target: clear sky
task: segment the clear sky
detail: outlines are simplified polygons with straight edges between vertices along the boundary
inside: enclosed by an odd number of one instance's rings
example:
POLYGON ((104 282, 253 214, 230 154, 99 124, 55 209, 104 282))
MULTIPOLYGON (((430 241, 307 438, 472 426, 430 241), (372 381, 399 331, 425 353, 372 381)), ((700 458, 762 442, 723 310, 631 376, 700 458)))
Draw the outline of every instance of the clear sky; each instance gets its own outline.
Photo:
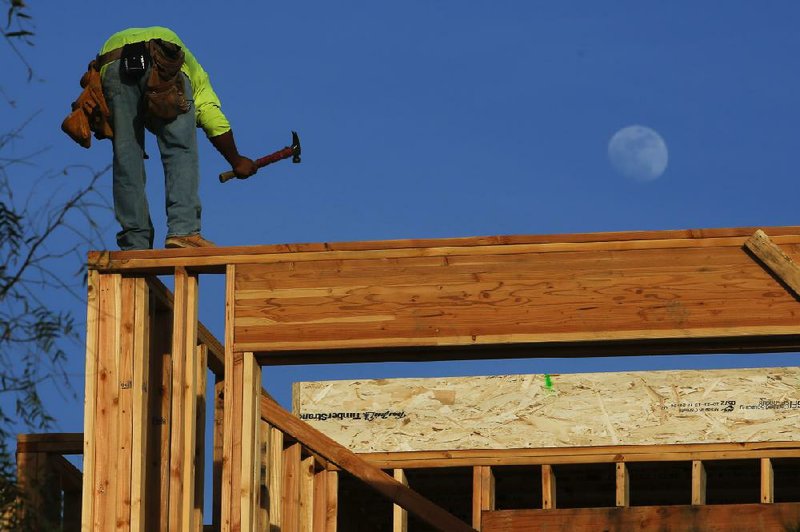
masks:
MULTIPOLYGON (((109 34, 129 26, 164 25, 176 30, 210 75, 243 153, 256 159, 289 143, 291 129, 300 132, 304 153, 300 166, 284 162, 264 169, 249 180, 217 183, 226 163, 200 135, 204 235, 221 245, 696 228, 797 225, 797 156, 800 151, 800 73, 798 69, 800 6, 796 1, 511 1, 497 2, 433 1, 377 2, 113 1, 87 0, 63 5, 29 0, 36 31, 34 48, 21 47, 36 74, 28 83, 24 66, 4 46, 0 46, 0 87, 16 108, 0 100, 0 118, 4 129, 40 111, 15 147, 21 153, 49 146, 29 174, 20 174, 20 188, 41 172, 74 163, 100 169, 110 161, 110 142, 96 142, 88 152, 72 143, 58 128, 79 90, 78 79, 109 34), (670 159, 663 176, 644 182, 622 176, 609 162, 608 142, 619 129, 634 124, 654 129, 665 141, 670 159)), ((407 364, 265 368, 266 386, 288 407, 291 381, 339 378, 631 370, 636 369, 796 365, 796 355, 720 355, 469 363, 407 364)), ((76 345, 71 367, 76 395, 47 393, 61 431, 82 431, 83 350, 76 345)), ((153 137, 148 139, 151 208, 158 246, 164 238, 163 179, 153 137)), ((201 318, 222 338, 222 276, 201 279, 201 318)), ((110 248, 117 230, 113 217, 105 212, 99 220, 110 248)), ((53 300, 83 317, 83 304, 55 296, 53 300)), ((110 200, 110 174, 103 185, 110 200)))

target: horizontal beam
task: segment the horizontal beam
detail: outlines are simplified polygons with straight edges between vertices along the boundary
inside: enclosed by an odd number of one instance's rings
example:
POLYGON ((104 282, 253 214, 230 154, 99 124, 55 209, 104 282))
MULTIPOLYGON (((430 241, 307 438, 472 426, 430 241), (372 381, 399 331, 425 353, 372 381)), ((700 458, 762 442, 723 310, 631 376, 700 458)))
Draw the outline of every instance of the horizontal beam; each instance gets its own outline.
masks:
POLYGON ((272 345, 269 350, 255 352, 260 365, 297 365, 343 363, 402 362, 511 359, 542 357, 547 358, 572 358, 618 356, 638 356, 692 354, 727 354, 800 352, 800 334, 779 334, 782 330, 762 329, 754 331, 739 330, 740 335, 714 336, 714 331, 695 331, 696 337, 635 338, 626 340, 599 340, 579 342, 562 342, 546 341, 531 343, 422 347, 365 348, 333 346, 327 349, 305 350, 279 349, 272 345))
POLYGON ((599 530, 641 530, 645 528, 657 530, 703 530, 712 531, 735 530, 761 531, 792 530, 800 523, 800 503, 783 503, 779 504, 747 504, 692 506, 687 505, 538 510, 509 510, 482 512, 482 532, 502 531, 506 532, 538 530, 573 532, 591 532, 599 530))
MULTIPOLYGON (((709 245, 741 246, 758 227, 737 228, 610 232, 552 235, 523 235, 430 239, 412 239, 377 241, 326 243, 308 243, 249 246, 129 251, 90 251, 88 255, 88 268, 105 272, 129 272, 157 274, 170 274, 176 266, 206 273, 224 273, 226 265, 264 263, 300 260, 341 259, 373 256, 375 252, 388 257, 425 256, 470 253, 470 248, 484 249, 493 247, 506 248, 509 253, 519 252, 518 246, 538 246, 537 252, 593 248, 621 250, 626 249, 689 247, 709 245)), ((773 238, 800 235, 800 226, 764 227, 773 238)))
POLYGON ((376 467, 366 462, 344 447, 291 414, 270 398, 262 395, 260 405, 262 418, 270 424, 296 440, 313 452, 352 475, 388 499, 435 528, 446 532, 475 531, 470 526, 376 467))
MULTIPOLYGON (((261 360, 278 364, 283 352, 311 353, 320 351, 455 348, 474 346, 498 347, 525 344, 530 356, 559 356, 546 352, 579 350, 596 357, 595 347, 610 354, 620 354, 614 349, 630 347, 642 354, 690 352, 685 346, 694 344, 699 352, 716 352, 720 344, 738 351, 753 338, 765 338, 765 343, 751 345, 752 351, 793 350, 798 346, 795 337, 788 346, 772 347, 773 338, 800 335, 796 298, 789 293, 744 250, 746 236, 702 239, 507 245, 364 252, 347 258, 337 255, 326 257, 284 258, 284 262, 242 264, 236 267, 233 350, 258 353, 261 360)), ((800 235, 775 236, 790 255, 800 256, 800 235)), ((325 362, 341 362, 336 355, 325 362)), ((363 357, 363 352, 344 356, 363 357)))
POLYGON ((370 453, 358 453, 359 457, 382 469, 407 469, 452 467, 529 465, 556 464, 642 462, 777 458, 800 458, 800 442, 743 442, 737 443, 647 445, 580 447, 564 447, 525 449, 425 451, 370 453))
POLYGON ((49 453, 67 455, 81 455, 84 451, 83 433, 52 433, 48 434, 19 434, 17 438, 17 452, 24 453, 49 453))

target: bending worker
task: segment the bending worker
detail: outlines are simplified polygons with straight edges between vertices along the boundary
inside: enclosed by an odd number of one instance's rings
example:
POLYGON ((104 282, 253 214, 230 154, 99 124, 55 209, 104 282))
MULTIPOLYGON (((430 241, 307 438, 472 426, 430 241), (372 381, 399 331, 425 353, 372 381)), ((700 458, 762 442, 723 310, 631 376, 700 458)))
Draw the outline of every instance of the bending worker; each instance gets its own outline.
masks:
POLYGON ((230 124, 222 112, 220 102, 209 81, 208 75, 174 32, 164 27, 129 28, 112 35, 104 45, 97 59, 97 68, 101 69, 102 87, 111 115, 110 120, 113 131, 113 192, 115 215, 122 228, 116 238, 121 250, 149 249, 153 247, 154 232, 145 191, 144 134, 145 127, 156 136, 164 170, 167 223, 166 248, 202 247, 215 245, 200 235, 201 206, 198 192, 199 172, 196 127, 201 127, 212 144, 229 163, 237 177, 245 178, 254 174, 257 168, 254 162, 238 152, 230 124))

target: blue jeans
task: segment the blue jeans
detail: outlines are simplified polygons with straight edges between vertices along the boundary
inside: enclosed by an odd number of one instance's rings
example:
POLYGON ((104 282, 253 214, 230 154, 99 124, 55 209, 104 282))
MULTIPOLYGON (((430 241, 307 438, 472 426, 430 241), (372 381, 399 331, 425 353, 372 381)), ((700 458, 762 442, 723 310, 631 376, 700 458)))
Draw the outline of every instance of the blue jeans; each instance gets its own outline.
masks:
MULTIPOLYGON (((122 229, 117 235, 117 242, 121 250, 148 249, 153 248, 154 230, 150 216, 145 187, 146 179, 144 163, 144 134, 145 126, 142 105, 149 69, 137 81, 120 77, 120 62, 116 60, 107 66, 103 78, 103 90, 112 114, 113 137, 113 192, 115 215, 122 229)), ((194 104, 191 85, 185 74, 181 73, 184 78, 185 95, 191 109, 169 122, 155 120, 147 127, 156 137, 164 170, 167 223, 167 236, 197 234, 200 230, 201 205, 198 192, 199 170, 194 104)))

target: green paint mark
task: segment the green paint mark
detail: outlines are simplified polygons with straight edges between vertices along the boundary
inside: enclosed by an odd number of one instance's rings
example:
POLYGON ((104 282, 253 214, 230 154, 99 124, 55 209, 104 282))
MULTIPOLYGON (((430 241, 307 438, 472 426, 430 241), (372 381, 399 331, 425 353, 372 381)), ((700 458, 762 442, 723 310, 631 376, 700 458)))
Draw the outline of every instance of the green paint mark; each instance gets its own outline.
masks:
POLYGON ((552 390, 552 382, 551 377, 548 373, 544 375, 545 379, 545 388, 549 390, 552 390))

